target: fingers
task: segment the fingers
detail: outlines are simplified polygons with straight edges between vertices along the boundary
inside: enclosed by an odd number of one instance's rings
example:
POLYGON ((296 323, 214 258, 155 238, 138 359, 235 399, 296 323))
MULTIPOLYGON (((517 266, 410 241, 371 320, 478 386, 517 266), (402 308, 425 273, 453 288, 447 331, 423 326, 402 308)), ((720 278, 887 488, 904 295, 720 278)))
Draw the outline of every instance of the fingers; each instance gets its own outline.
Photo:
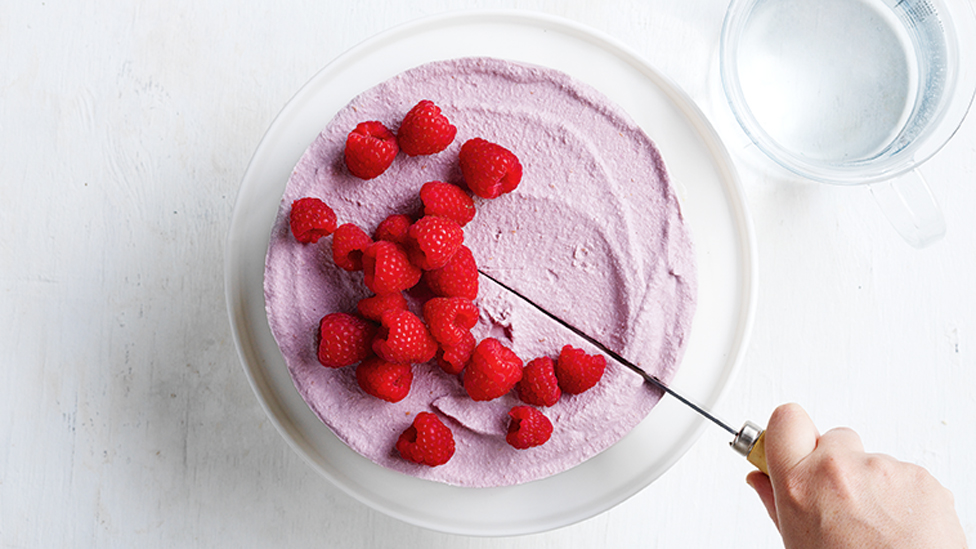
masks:
POLYGON ((766 431, 765 444, 768 468, 772 477, 776 478, 786 473, 817 448, 819 433, 807 413, 798 404, 784 404, 775 409, 770 418, 766 431))
POLYGON ((823 434, 817 443, 818 449, 830 452, 838 451, 864 453, 864 448, 860 437, 854 430, 844 427, 838 427, 830 430, 823 434))
POLYGON ((746 481, 757 493, 766 509, 768 514, 775 525, 779 527, 775 501, 773 490, 769 477, 759 471, 753 471, 746 476, 746 481))

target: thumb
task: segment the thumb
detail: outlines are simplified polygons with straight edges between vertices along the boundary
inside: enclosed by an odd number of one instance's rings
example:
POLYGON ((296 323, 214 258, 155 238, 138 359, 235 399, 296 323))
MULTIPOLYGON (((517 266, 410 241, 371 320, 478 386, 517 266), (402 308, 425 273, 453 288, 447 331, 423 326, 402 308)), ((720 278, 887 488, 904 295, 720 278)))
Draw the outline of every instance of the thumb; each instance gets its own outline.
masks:
POLYGON ((815 450, 820 435, 812 421, 805 411, 797 404, 786 404, 776 408, 771 416, 766 430, 765 445, 768 467, 773 484, 801 461, 815 450))
POLYGON ((779 528, 778 519, 773 489, 771 483, 770 478, 760 471, 753 471, 746 476, 746 481, 756 492, 766 509, 769 516, 778 529, 779 528))

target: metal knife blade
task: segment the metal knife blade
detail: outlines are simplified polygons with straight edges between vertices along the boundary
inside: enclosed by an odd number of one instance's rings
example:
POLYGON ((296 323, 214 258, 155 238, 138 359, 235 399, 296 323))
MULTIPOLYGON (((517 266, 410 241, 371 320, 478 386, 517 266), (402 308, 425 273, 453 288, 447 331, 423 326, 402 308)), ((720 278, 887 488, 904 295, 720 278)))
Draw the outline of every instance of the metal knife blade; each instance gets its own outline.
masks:
POLYGON ((734 450, 744 456, 759 469, 767 474, 764 449, 764 430, 752 422, 746 421, 742 428, 737 431, 700 406, 673 390, 660 380, 586 333, 536 303, 511 287, 479 269, 479 274, 531 306, 549 318, 588 342, 615 361, 639 375, 646 382, 668 394, 734 436, 733 440, 730 444, 734 450))

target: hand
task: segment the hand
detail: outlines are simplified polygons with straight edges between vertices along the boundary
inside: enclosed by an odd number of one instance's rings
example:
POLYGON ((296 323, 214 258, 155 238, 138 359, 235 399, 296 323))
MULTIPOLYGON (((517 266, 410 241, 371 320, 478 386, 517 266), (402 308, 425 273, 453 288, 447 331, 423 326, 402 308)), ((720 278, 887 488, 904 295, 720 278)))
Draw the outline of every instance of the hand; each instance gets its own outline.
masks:
POLYGON ((943 487, 923 468, 896 460, 886 455, 865 453, 859 436, 850 429, 837 428, 820 435, 808 415, 796 404, 777 407, 770 419, 764 436, 769 477, 756 470, 747 476, 747 482, 755 489, 780 532, 786 549, 827 548, 939 548, 964 549, 968 546, 949 491, 943 487))

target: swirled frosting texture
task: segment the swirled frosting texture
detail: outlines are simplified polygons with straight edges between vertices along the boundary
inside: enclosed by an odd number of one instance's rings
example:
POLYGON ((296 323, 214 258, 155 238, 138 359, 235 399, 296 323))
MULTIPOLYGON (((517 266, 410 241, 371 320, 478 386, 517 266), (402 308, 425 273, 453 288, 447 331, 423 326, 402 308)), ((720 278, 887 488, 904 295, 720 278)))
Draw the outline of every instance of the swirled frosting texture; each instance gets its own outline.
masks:
MULTIPOLYGON (((268 318, 297 390, 315 413, 347 445, 378 464, 414 476, 460 486, 483 487, 516 484, 552 475, 573 467, 614 444, 645 417, 661 396, 628 370, 610 361, 604 379, 592 390, 577 396, 564 395, 556 405, 542 410, 556 426, 550 441, 539 447, 517 451, 504 441, 510 407, 519 403, 513 394, 482 404, 468 399, 457 377, 446 374, 432 363, 414 365, 414 384, 408 398, 394 405, 366 395, 357 386, 353 366, 336 370, 323 367, 316 361, 316 330, 321 316, 338 311, 354 312, 358 300, 369 295, 360 273, 347 273, 331 261, 331 237, 309 246, 297 243, 289 233, 288 215, 292 201, 305 196, 320 197, 336 211, 340 222, 354 222, 369 233, 390 214, 420 212, 419 188, 429 180, 463 183, 456 157, 462 142, 478 136, 513 150, 523 165, 523 180, 516 191, 491 201, 476 199, 477 215, 463 232, 480 268, 666 381, 671 380, 681 358, 695 308, 696 280, 693 247, 663 161, 654 144, 627 114, 591 87, 555 70, 488 58, 465 58, 430 63, 407 71, 360 94, 336 115, 302 156, 289 179, 272 232, 266 263, 265 294, 268 318), (425 157, 398 156, 390 169, 375 180, 361 181, 348 173, 342 160, 346 134, 361 121, 378 120, 395 132, 401 117, 421 99, 432 99, 459 130, 455 141, 445 152, 425 157), (454 432, 458 451, 448 464, 433 468, 407 463, 393 450, 396 438, 420 410, 437 413, 454 432)), ((482 277, 479 297, 480 319, 473 332, 478 339, 492 335, 511 347, 525 362, 543 354, 555 358, 566 343, 595 352, 587 343, 482 277)), ((410 304, 419 313, 419 299, 410 304)))

